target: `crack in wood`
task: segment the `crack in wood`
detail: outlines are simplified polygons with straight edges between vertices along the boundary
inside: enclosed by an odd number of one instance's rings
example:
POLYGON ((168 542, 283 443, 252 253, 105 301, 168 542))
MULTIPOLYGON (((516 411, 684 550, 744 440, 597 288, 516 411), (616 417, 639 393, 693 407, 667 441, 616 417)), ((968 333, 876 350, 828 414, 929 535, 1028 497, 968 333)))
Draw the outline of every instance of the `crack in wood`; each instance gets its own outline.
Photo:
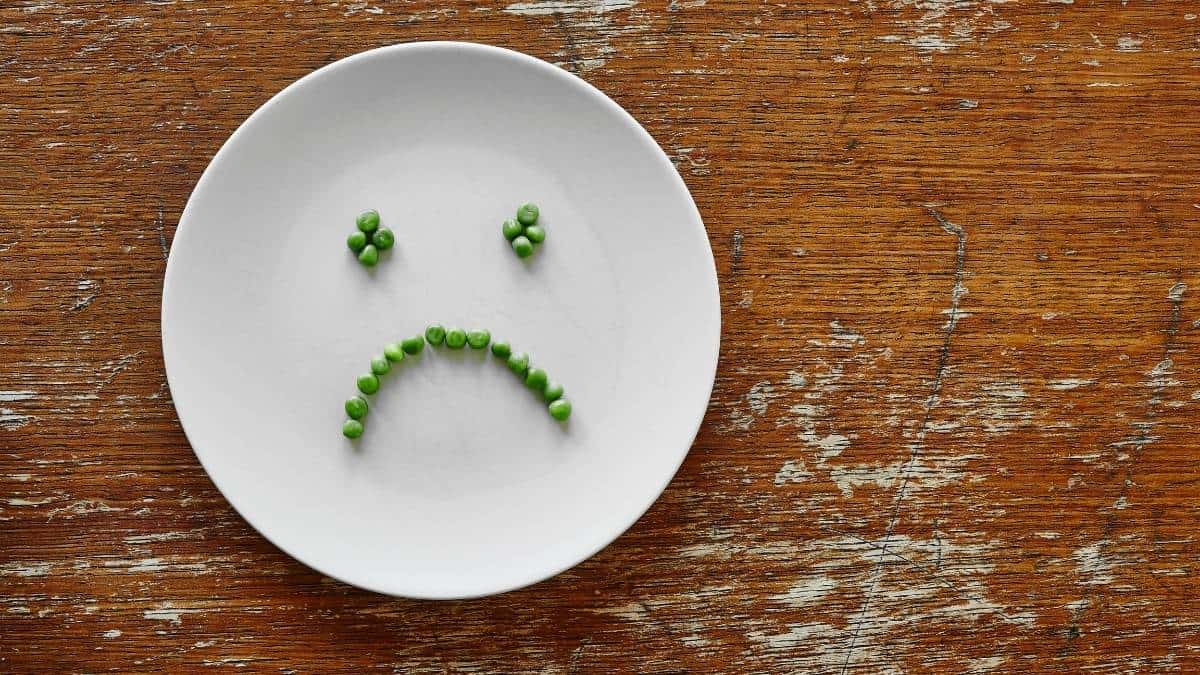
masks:
POLYGON ((868 589, 860 609, 853 622, 853 629, 841 670, 841 675, 845 675, 848 671, 866 616, 882 574, 882 567, 890 540, 899 522, 902 504, 912 473, 912 468, 918 458, 929 428, 932 412, 938 401, 948 363, 952 338, 961 316, 960 303, 967 291, 964 285, 967 232, 962 227, 951 222, 931 206, 926 206, 927 211, 944 231, 956 237, 954 282, 947 321, 943 328, 944 336, 939 352, 932 384, 924 405, 921 423, 910 450, 909 456, 901 472, 901 479, 888 524, 884 533, 880 557, 873 567, 868 582, 868 589))
MULTIPOLYGON (((1182 270, 1175 270, 1176 278, 1175 283, 1168 292, 1167 297, 1171 304, 1171 309, 1168 317, 1161 359, 1147 374, 1150 393, 1145 405, 1145 420, 1130 423, 1137 432, 1131 439, 1116 443, 1118 452, 1124 447, 1131 448, 1115 503, 1127 501, 1134 473, 1145 447, 1155 442, 1157 438, 1151 433, 1157 423, 1158 411, 1168 384, 1166 377, 1173 366, 1171 357, 1175 352, 1175 345, 1182 316, 1183 295, 1187 288, 1182 279, 1182 270)), ((1104 548, 1112 542, 1112 537, 1116 530, 1120 509, 1109 507, 1101 535, 1096 544, 1095 557, 1102 557, 1104 548)), ((1079 610, 1073 614, 1071 628, 1077 635, 1084 615, 1090 607, 1095 606, 1096 584, 1091 584, 1081 600, 1079 610)), ((1065 652, 1073 648, 1073 637, 1069 630, 1065 652)))

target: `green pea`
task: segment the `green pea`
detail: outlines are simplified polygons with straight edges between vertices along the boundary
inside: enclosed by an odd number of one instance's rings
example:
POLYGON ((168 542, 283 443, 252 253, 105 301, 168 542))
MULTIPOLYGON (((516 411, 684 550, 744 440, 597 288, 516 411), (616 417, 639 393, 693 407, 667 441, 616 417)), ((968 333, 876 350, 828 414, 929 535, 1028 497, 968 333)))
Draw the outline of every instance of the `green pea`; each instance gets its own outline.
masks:
POLYGON ((503 222, 502 227, 502 232, 505 238, 510 241, 522 233, 522 225, 513 219, 508 219, 503 222))
POLYGON ((347 400, 344 407, 346 413, 351 419, 358 420, 366 416, 369 409, 367 401, 362 397, 356 396, 347 400))
POLYGON ((538 368, 530 368, 525 377, 525 384, 536 391, 543 392, 548 380, 548 376, 545 370, 538 368))
POLYGON ((489 331, 485 329, 476 329, 469 331, 466 335, 466 339, 469 346, 473 349, 482 349, 486 347, 490 341, 491 336, 489 331))
POLYGON ((370 363, 370 368, 373 374, 380 377, 390 371, 391 363, 385 356, 379 356, 372 359, 370 363))
POLYGON ((420 353, 424 349, 425 342, 422 336, 418 335, 412 337, 406 338, 402 340, 401 345, 404 352, 409 355, 415 355, 420 353))
POLYGON ((566 398, 560 398, 548 404, 548 411, 553 418, 560 421, 564 421, 570 416, 572 409, 571 403, 566 398))
POLYGON ((356 254, 362 251, 367 244, 367 238, 364 233, 357 231, 347 237, 347 244, 350 250, 356 254))
POLYGON ((401 362, 404 358, 404 352, 400 343, 390 343, 384 347, 384 355, 390 362, 401 362))
POLYGON ((357 217, 356 222, 357 228, 364 233, 369 233, 374 231, 379 227, 380 221, 380 214, 375 210, 369 210, 363 212, 357 217))
POLYGON ((378 250, 382 251, 392 248, 395 242, 395 235, 390 229, 384 228, 379 228, 372 236, 372 242, 378 250))
POLYGON ((540 226, 536 225, 532 225, 525 228, 523 233, 525 237, 535 244, 540 244, 545 240, 546 236, 545 230, 540 226))
POLYGON ((521 235, 512 240, 512 247, 514 251, 519 258, 527 258, 533 253, 534 247, 531 241, 523 235, 521 235))
POLYGON ((545 386, 543 393, 544 402, 551 403, 562 397, 564 393, 564 389, 562 385, 556 381, 550 380, 545 386))
POLYGON ((343 432, 344 436, 350 439, 354 439, 358 438, 363 434, 364 426, 360 421, 353 419, 347 419, 343 425, 343 432))
POLYGON ((506 341, 496 341, 491 344, 491 351, 493 355, 499 358, 506 359, 510 356, 512 352, 510 344, 506 341))
POLYGON ((517 219, 520 224, 524 226, 530 226, 537 222, 539 215, 539 209, 535 204, 526 202, 517 209, 517 219))
POLYGON ((444 327, 439 324, 431 324, 425 331, 424 335, 429 344, 434 346, 441 345, 445 339, 446 335, 446 331, 444 327))
POLYGON ((465 331, 459 328, 452 328, 447 331, 445 339, 446 346, 452 349, 460 349, 464 347, 467 341, 467 335, 465 331))
POLYGON ((361 264, 367 267, 372 267, 377 264, 379 257, 378 249, 373 244, 367 244, 358 255, 358 259, 361 264))
POLYGON ((380 385, 380 381, 376 375, 370 373, 362 375, 357 378, 357 388, 363 393, 369 395, 376 393, 380 385))
POLYGON ((528 369, 529 365, 529 354, 522 352, 511 353, 507 360, 507 366, 513 373, 523 377, 528 369))

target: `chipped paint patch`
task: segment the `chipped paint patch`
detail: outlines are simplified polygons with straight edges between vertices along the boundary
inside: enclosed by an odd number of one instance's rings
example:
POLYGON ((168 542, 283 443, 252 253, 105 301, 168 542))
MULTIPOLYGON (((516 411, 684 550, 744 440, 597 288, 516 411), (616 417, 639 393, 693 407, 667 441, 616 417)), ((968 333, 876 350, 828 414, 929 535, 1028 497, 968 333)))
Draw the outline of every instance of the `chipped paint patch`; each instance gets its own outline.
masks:
POLYGON ((831 577, 823 575, 818 575, 813 577, 802 580, 783 593, 771 597, 771 601, 790 607, 798 608, 813 605, 822 599, 837 587, 837 581, 831 577))
POLYGON ((34 507, 46 504, 54 501, 54 497, 49 497, 39 500, 34 500, 22 498, 7 498, 7 504, 11 506, 34 506, 34 507))
POLYGON ((1105 539, 1080 548, 1073 552, 1071 556, 1075 558, 1078 572, 1083 578, 1080 583, 1087 585, 1110 585, 1114 580, 1112 573, 1114 563, 1103 554, 1103 549, 1109 542, 1105 539))
POLYGON ((56 516, 63 513, 63 519, 70 519, 77 516, 100 512, 108 512, 123 511, 127 509, 120 507, 112 507, 98 500, 80 500, 66 506, 53 509, 48 512, 48 520, 52 520, 56 516))
POLYGON ((995 2, 976 0, 893 0, 889 4, 898 18, 896 24, 903 34, 884 36, 876 39, 886 42, 901 43, 913 48, 927 58, 935 53, 944 53, 963 45, 986 41, 991 34, 1010 29, 1012 24, 995 16, 995 2), (909 18, 913 11, 920 12, 915 18, 909 18))
POLYGON ((106 639, 113 639, 119 637, 123 634, 121 630, 117 629, 111 629, 102 633, 101 636, 106 639))
POLYGON ((983 424, 983 429, 990 433, 1001 433, 1013 431, 1028 423, 1033 418, 1033 413, 1023 407, 1023 402, 1028 396, 1018 383, 1010 382, 998 382, 983 385, 983 400, 980 405, 978 414, 983 424))
POLYGON ((1143 44, 1143 40, 1134 38, 1131 36, 1120 36, 1117 41, 1117 51, 1122 52, 1137 52, 1141 51, 1141 45, 1143 44))
POLYGON ((0 565, 0 576, 35 577, 42 577, 47 576, 52 568, 51 563, 9 563, 0 565))
POLYGON ((770 381, 764 380, 753 385, 743 399, 746 404, 746 408, 736 407, 730 411, 730 425, 722 429, 723 431, 736 430, 745 431, 750 429, 756 419, 765 415, 769 408, 770 402, 780 396, 770 381))
POLYGON ((1097 381, 1093 379, 1068 378, 1051 380, 1046 383, 1047 388, 1058 391, 1070 390, 1085 386, 1096 384, 1097 381))
POLYGON ((11 430, 19 429, 27 425, 35 419, 33 416, 22 414, 8 408, 0 408, 0 428, 11 430))
POLYGON ((555 14, 568 14, 584 12, 599 14, 631 8, 637 5, 637 0, 541 0, 543 1, 513 3, 505 7, 503 11, 512 14, 528 16, 543 16, 555 14))
POLYGON ((124 543, 132 545, 156 542, 180 540, 189 538, 191 534, 187 532, 167 532, 163 533, 156 533, 152 534, 131 536, 123 539, 124 543))
POLYGON ((765 634, 760 631, 753 631, 747 634, 750 639, 765 645, 769 649, 790 650, 816 642, 827 643, 836 643, 838 633, 837 629, 828 624, 820 623, 809 623, 805 624, 793 624, 789 626, 787 632, 780 634, 765 634))
POLYGON ((770 401, 778 397, 772 384, 768 381, 762 381, 752 386, 746 397, 747 402, 752 413, 757 416, 764 416, 768 410, 770 401))
POLYGON ((0 402, 13 402, 29 400, 35 398, 37 392, 29 390, 22 390, 18 391, 0 391, 0 402))
POLYGON ((508 4, 503 11, 510 14, 531 17, 553 16, 564 47, 552 54, 562 59, 554 64, 578 72, 585 72, 602 67, 617 50, 611 41, 618 36, 645 33, 648 29, 648 24, 619 24, 614 17, 619 11, 631 9, 637 5, 636 0, 548 0, 508 4))
POLYGON ((591 611, 600 614, 616 616, 630 621, 637 622, 645 620, 649 615, 649 609, 645 604, 638 602, 633 602, 621 606, 600 608, 591 611))
POLYGON ((804 479, 812 477, 812 473, 808 471, 802 460, 788 460, 776 473, 774 479, 774 485, 780 486, 790 482, 802 482, 804 479))
POLYGON ((165 621, 177 626, 182 625, 182 616, 189 614, 198 614, 203 610, 197 609, 175 608, 168 603, 159 608, 143 611, 143 617, 148 620, 165 621))

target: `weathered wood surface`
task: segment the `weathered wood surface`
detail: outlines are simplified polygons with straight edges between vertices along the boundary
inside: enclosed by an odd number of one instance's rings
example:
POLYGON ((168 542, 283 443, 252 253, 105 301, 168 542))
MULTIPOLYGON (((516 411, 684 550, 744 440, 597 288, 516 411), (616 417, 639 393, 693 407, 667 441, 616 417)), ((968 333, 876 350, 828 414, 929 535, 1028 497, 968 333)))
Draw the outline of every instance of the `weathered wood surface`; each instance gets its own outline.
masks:
POLYGON ((527 2, 93 2, 6 0, 0 10, 0 672, 193 669, 208 666, 270 671, 535 672, 1195 672, 1199 669, 1200 381, 1200 5, 1184 1, 877 0, 768 4, 715 0, 534 0, 527 2), (239 519, 206 478, 181 433, 164 380, 157 322, 165 255, 187 194, 211 156, 244 116, 297 76, 367 47, 421 39, 468 39, 521 49, 579 73, 633 112, 677 162, 705 217, 718 263, 724 309, 723 354, 711 407, 693 451, 664 496, 629 533, 579 568, 529 589, 471 603, 410 602, 368 594, 322 577, 277 551, 239 519))

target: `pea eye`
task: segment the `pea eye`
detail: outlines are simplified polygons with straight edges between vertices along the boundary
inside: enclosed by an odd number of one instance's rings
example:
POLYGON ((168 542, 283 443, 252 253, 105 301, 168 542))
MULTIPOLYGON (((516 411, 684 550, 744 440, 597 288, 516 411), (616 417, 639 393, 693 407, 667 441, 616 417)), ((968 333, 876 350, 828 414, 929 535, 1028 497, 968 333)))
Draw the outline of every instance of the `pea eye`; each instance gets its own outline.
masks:
POLYGON ((524 235, 520 235, 512 240, 512 247, 517 256, 522 259, 527 258, 534 252, 534 247, 532 242, 524 235))
POLYGON ((526 202, 518 207, 517 214, 517 221, 523 226, 527 227, 533 225, 537 222, 539 215, 539 209, 534 203, 526 202))
POLYGON ((380 214, 375 210, 369 210, 361 213, 356 220, 356 225, 359 230, 364 233, 369 233, 373 232, 379 227, 380 221, 380 214))

